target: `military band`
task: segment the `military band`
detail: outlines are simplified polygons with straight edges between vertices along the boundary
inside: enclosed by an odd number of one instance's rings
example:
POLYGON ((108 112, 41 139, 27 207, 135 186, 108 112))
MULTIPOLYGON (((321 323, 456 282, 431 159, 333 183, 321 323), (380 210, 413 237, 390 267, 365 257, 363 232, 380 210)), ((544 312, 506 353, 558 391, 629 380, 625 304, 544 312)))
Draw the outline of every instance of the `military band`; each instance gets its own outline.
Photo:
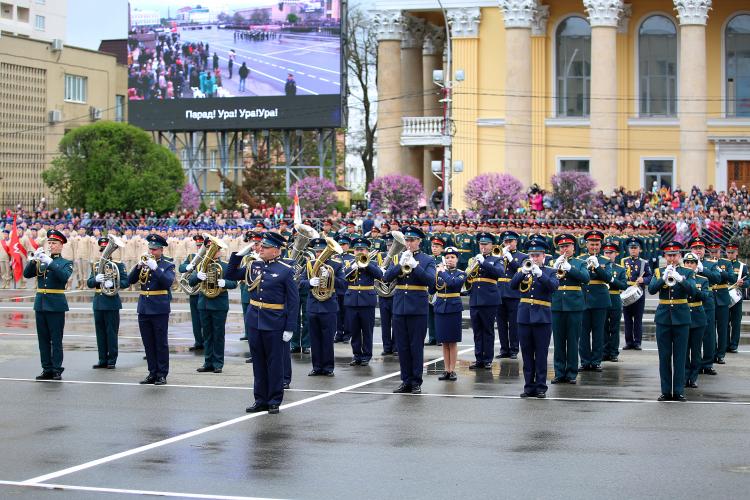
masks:
POLYGON ((370 254, 371 241, 363 237, 353 239, 354 259, 345 271, 347 285, 343 303, 347 330, 351 335, 352 359, 350 366, 367 366, 372 358, 373 346, 373 333, 375 321, 375 309, 377 301, 377 295, 374 285, 375 280, 383 278, 383 272, 378 265, 376 257, 377 252, 370 254))
POLYGON ((628 288, 626 273, 626 269, 615 262, 618 258, 620 249, 619 241, 615 239, 607 239, 602 248, 604 256, 606 260, 606 266, 612 276, 609 284, 610 306, 607 310, 604 332, 603 355, 602 360, 610 362, 619 362, 619 346, 620 328, 623 311, 623 305, 621 297, 621 293, 628 288))
POLYGON ((631 304, 623 307, 624 334, 625 344, 622 350, 641 350, 643 331, 642 321, 645 308, 645 290, 653 276, 650 263, 641 257, 641 253, 644 243, 640 238, 631 237, 625 240, 629 256, 621 260, 621 266, 625 268, 627 281, 629 286, 638 286, 641 290, 640 297, 631 304))
POLYGON ((609 290, 612 274, 607 268, 604 256, 600 254, 601 244, 604 237, 603 233, 594 229, 584 235, 587 251, 578 258, 584 260, 590 275, 589 281, 583 286, 586 305, 584 311, 582 325, 582 332, 579 342, 580 371, 602 371, 603 351, 607 312, 611 305, 609 290))
MULTIPOLYGON (((194 338, 194 344, 188 349, 191 351, 197 351, 199 352, 204 350, 204 335, 198 307, 199 297, 198 290, 186 290, 189 296, 189 302, 192 330, 194 338)), ((178 271, 184 276, 180 279, 187 280, 193 272, 200 257, 199 253, 204 244, 204 235, 194 235, 193 240, 195 244, 197 252, 188 254, 185 259, 179 266, 178 271)))
POLYGON ((436 335, 436 341, 442 344, 445 371, 437 379, 453 381, 457 380, 457 375, 455 371, 457 359, 458 345, 462 339, 462 318, 463 304, 461 298, 461 293, 464 287, 467 277, 466 273, 458 268, 460 253, 456 247, 448 247, 443 254, 443 261, 436 265, 435 292, 436 296, 434 304, 436 335))
POLYGON ((517 314, 520 297, 520 291, 510 288, 510 282, 517 268, 528 256, 518 250, 519 234, 513 231, 506 231, 500 234, 500 240, 502 244, 502 257, 504 265, 504 271, 498 279, 500 290, 501 302, 497 310, 497 320, 500 349, 498 358, 505 358, 516 359, 519 352, 519 344, 517 320, 517 314), (515 262, 515 266, 511 266, 510 262, 515 262))

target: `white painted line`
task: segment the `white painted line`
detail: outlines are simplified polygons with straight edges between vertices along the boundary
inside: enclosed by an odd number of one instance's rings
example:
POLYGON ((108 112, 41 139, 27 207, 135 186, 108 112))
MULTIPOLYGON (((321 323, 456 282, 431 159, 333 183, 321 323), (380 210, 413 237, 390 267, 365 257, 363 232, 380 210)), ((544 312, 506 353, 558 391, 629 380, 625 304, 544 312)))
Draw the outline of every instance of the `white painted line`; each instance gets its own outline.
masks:
MULTIPOLYGON (((264 73, 260 71, 256 68, 251 68, 251 72, 254 72, 255 74, 259 74, 271 79, 285 84, 287 80, 280 79, 271 75, 264 73)), ((309 93, 313 95, 319 95, 318 93, 297 84, 297 88, 309 93)), ((220 57, 220 59, 228 60, 229 59, 220 57)), ((235 97, 242 97, 240 96, 232 96, 235 97)))
POLYGON ((327 79, 321 77, 319 78, 321 81, 328 82, 330 83, 331 82, 327 79))
MULTIPOLYGON (((266 415, 267 411, 258 413, 249 414, 195 430, 166 439, 107 456, 75 466, 25 480, 22 484, 36 484, 98 466, 107 463, 144 452, 220 429, 266 415)), ((400 375, 398 371, 378 377, 294 402, 281 405, 282 409, 286 410, 323 399, 388 379, 400 375)), ((423 363, 423 366, 428 366, 443 360, 442 356, 423 363)), ((457 352, 461 354, 474 350, 472 348, 457 352)))
POLYGON ((4 481, 0 480, 0 485, 51 490, 59 490, 82 491, 102 493, 125 494, 143 496, 156 496, 176 498, 205 499, 230 500, 260 500, 266 497, 255 497, 191 493, 127 489, 96 487, 56 484, 46 484, 11 481, 4 481))
MULTIPOLYGON (((316 70, 330 73, 338 75, 340 74, 340 70, 332 70, 312 65, 305 64, 300 62, 277 57, 262 53, 227 45, 219 44, 214 44, 214 46, 229 48, 233 48, 237 54, 249 54, 264 58, 271 59, 285 63, 293 63, 297 65, 302 66, 316 70)), ((227 59, 220 56, 221 59, 227 60, 227 59)))

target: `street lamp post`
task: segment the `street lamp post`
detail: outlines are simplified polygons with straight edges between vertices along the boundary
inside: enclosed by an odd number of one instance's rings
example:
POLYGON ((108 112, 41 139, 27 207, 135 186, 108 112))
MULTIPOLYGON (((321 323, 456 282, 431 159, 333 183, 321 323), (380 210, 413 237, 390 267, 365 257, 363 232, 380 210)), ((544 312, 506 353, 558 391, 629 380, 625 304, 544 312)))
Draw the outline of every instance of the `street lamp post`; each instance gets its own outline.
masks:
POLYGON ((443 97, 444 104, 443 109, 444 113, 443 128, 444 152, 442 166, 443 202, 443 208, 446 214, 448 213, 450 204, 450 195, 452 171, 451 165, 452 157, 452 139, 451 135, 452 103, 452 75, 451 71, 452 59, 452 46, 451 33, 447 13, 443 5, 441 0, 437 0, 444 18, 446 33, 446 78, 444 78, 443 97))

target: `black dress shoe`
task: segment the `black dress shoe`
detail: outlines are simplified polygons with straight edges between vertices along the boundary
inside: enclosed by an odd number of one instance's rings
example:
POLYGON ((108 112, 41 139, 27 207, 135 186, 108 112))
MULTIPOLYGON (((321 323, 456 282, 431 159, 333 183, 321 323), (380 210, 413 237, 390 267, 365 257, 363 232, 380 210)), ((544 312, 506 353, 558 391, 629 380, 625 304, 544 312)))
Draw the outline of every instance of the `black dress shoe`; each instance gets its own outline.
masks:
POLYGON ((448 381, 449 380, 451 381, 455 381, 457 380, 457 376, 455 372, 450 372, 448 381))
POLYGON ((438 380, 442 381, 449 380, 450 375, 449 372, 445 372, 440 376, 439 375, 438 380))
POLYGON ((166 377, 162 376, 158 376, 154 382, 154 385, 165 385, 167 384, 166 377))
POLYGON ((469 367, 470 370, 475 370, 480 369, 484 367, 484 364, 480 362, 476 362, 469 365, 469 367))
POLYGON ((518 355, 516 354, 511 354, 509 357, 509 359, 514 360, 518 359, 518 355))
POLYGON ((546 393, 544 392, 539 392, 541 393, 537 393, 536 396, 538 399, 542 399, 546 398, 546 393))
POLYGON ((552 379, 550 383, 553 384, 563 383, 567 382, 567 379, 563 377, 556 377, 552 379))
POLYGON ((188 348, 190 352, 203 351, 204 349, 204 347, 202 346, 198 346, 194 345, 188 348))
POLYGON ((680 402, 687 402, 687 400, 685 396, 680 394, 681 395, 677 395, 673 396, 673 401, 680 402))
POLYGON ((392 355, 394 354, 393 351, 382 351, 381 354, 383 356, 392 355))
POLYGON ((93 364, 92 369, 98 369, 107 368, 107 364, 105 363, 98 363, 94 365, 93 364))
POLYGON ((718 375, 718 373, 715 369, 711 368, 704 368, 702 371, 703 374, 712 375, 718 375))
POLYGON ((56 372, 52 374, 51 380, 53 380, 58 381, 62 379, 61 377, 61 373, 56 372))
POLYGON ((361 361, 359 360, 352 360, 349 364, 349 366, 357 366, 361 365, 361 361))
POLYGON ((421 394, 422 392, 420 384, 415 386, 413 386, 411 392, 413 394, 421 394))
POLYGON ((588 365, 581 365, 578 371, 581 372, 589 371, 590 370, 590 366, 588 365))
POLYGON ((669 394, 661 394, 657 399, 657 401, 662 402, 666 401, 670 401, 672 400, 672 396, 669 394))
POLYGON ((239 338, 240 341, 244 341, 248 340, 248 337, 245 335, 244 335, 239 338))
POLYGON ((520 394, 520 398, 524 398, 522 399, 528 398, 535 397, 538 395, 535 393, 530 393, 524 392, 520 394))
POLYGON ((598 365, 592 365, 590 368, 591 371, 600 372, 604 371, 603 370, 602 366, 597 364, 598 365))
POLYGON ((249 357, 245 359, 245 363, 252 363, 253 361, 252 357, 249 357))
POLYGON ((619 362, 619 360, 618 356, 614 356, 609 359, 610 362, 619 362))
POLYGON ((213 368, 213 373, 220 374, 218 373, 222 373, 222 369, 220 368, 215 368, 214 370, 213 368))
POLYGON ((152 375, 148 375, 146 378, 139 382, 141 384, 154 384, 154 383, 156 380, 156 376, 152 375))
POLYGON ((573 379, 567 379, 567 382, 572 385, 573 385, 577 384, 577 380, 575 378, 573 379))
POLYGON ((246 413, 256 413, 268 410, 268 406, 257 402, 251 406, 246 408, 246 413))
POLYGON ((333 371, 325 371, 327 372, 323 372, 322 375, 328 377, 333 377, 335 376, 333 371))
POLYGON ((365 366, 369 366, 369 361, 361 361, 360 364, 360 366, 367 367, 365 366))
POLYGON ((301 351, 302 351, 300 347, 294 347, 296 348, 291 348, 290 351, 292 353, 301 353, 301 351))
POLYGON ((280 410, 279 409, 279 405, 274 405, 269 405, 268 408, 268 413, 271 414, 278 414, 280 410))
POLYGON ((492 368, 492 363, 484 363, 484 364, 483 368, 489 370, 493 369, 492 368))
POLYGON ((208 372, 212 372, 214 371, 213 367, 203 366, 196 369, 196 371, 201 373, 208 372))
POLYGON ((320 372, 316 370, 313 370, 308 373, 308 376, 322 376, 323 374, 323 372, 320 372))
POLYGON ((639 345, 634 345, 633 348, 634 350, 641 351, 642 349, 643 348, 639 345))
POLYGON ((310 354, 311 350, 309 349, 311 348, 306 347, 302 348, 302 353, 305 354, 310 354))
POLYGON ((107 369, 115 369, 116 367, 116 365, 112 364, 111 365, 107 365, 107 369))
POLYGON ((686 383, 686 387, 691 388, 698 388, 698 384, 697 383, 693 381, 689 381, 687 385, 686 383))
POLYGON ((738 353, 738 349, 736 348, 729 348, 728 350, 727 348, 727 353, 738 353))
POLYGON ((283 385, 283 389, 288 390, 286 389, 290 389, 290 384, 288 383, 284 383, 283 385))
POLYGON ((634 346, 630 345, 626 345, 622 347, 622 350, 630 350, 634 349, 634 346))
POLYGON ((437 345, 437 341, 435 340, 430 340, 427 342, 423 344, 426 346, 433 346, 437 345))
POLYGON ((717 358, 715 361, 716 365, 717 364, 723 365, 726 364, 725 360, 722 358, 717 358))
POLYGON ((399 387, 394 390, 393 393, 401 394, 404 393, 411 393, 413 388, 409 385, 402 383, 399 387))

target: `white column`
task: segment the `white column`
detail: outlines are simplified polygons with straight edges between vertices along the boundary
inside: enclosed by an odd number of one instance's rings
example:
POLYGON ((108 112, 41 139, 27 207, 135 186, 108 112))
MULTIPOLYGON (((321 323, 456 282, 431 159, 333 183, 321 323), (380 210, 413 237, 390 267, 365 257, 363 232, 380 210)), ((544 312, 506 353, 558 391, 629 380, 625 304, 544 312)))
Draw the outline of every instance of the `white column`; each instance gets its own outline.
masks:
MULTIPOLYGON (((425 28, 425 20, 407 14, 403 16, 405 22, 401 42, 401 117, 422 117, 424 113, 424 106, 422 70, 422 50, 425 28)), ((412 176, 422 181, 423 167, 423 147, 402 147, 401 151, 402 163, 402 173, 412 176)))
MULTIPOLYGON (((423 78, 422 82, 424 95, 423 103, 424 109, 424 116, 443 116, 443 104, 439 102, 441 98, 440 89, 435 85, 432 79, 433 70, 443 70, 443 54, 446 35, 445 27, 428 24, 426 28, 422 50, 422 72, 423 78)), ((443 156, 443 148, 424 148, 423 171, 422 175, 426 196, 430 195, 440 182, 431 172, 431 162, 440 160, 443 156)))

